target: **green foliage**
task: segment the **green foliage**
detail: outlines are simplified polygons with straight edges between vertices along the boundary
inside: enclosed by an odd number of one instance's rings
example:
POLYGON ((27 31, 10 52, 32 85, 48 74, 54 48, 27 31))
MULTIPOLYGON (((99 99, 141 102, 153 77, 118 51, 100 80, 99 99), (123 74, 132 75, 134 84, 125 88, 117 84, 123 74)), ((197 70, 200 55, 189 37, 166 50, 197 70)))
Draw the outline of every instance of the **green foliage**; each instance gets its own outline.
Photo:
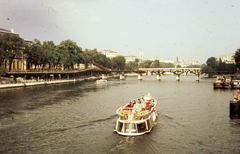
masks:
POLYGON ((172 63, 167 63, 161 62, 160 64, 160 68, 174 68, 174 64, 172 63))
POLYGON ((123 56, 117 55, 119 56, 114 57, 112 60, 113 69, 122 70, 126 69, 125 68, 125 57, 123 56))
POLYGON ((70 64, 68 63, 69 55, 67 49, 68 48, 63 45, 57 45, 56 50, 56 64, 61 67, 62 66, 67 66, 70 64))
POLYGON ((50 70, 52 65, 56 65, 57 61, 56 46, 53 41, 44 41, 42 46, 42 50, 44 57, 42 63, 44 67, 47 63, 49 66, 49 68, 50 70))
POLYGON ((176 67, 179 68, 181 68, 181 65, 178 64, 176 67))
POLYGON ((63 53, 63 55, 68 55, 64 63, 64 67, 69 67, 67 68, 72 67, 73 69, 73 65, 77 64, 79 62, 84 60, 80 58, 84 57, 82 55, 82 50, 81 48, 77 46, 76 42, 74 42, 71 40, 65 40, 60 43, 60 46, 64 46, 66 48, 61 52, 66 52, 68 53, 63 53))
POLYGON ((159 60, 155 60, 155 62, 154 60, 151 66, 151 68, 159 68, 160 67, 160 63, 159 60))
POLYGON ((234 56, 235 62, 236 64, 238 69, 240 69, 240 48, 238 50, 237 48, 237 52, 236 50, 234 56))
POLYGON ((218 70, 219 63, 215 57, 211 57, 207 59, 209 60, 206 61, 207 66, 213 67, 211 68, 216 71, 218 70))
POLYGON ((6 75, 6 71, 4 67, 2 65, 0 68, 0 77, 3 76, 5 76, 6 75))
POLYGON ((89 62, 93 62, 92 61, 105 67, 111 68, 112 67, 112 63, 111 59, 107 58, 106 55, 103 54, 97 51, 96 47, 95 49, 91 50, 92 49, 86 49, 83 51, 83 55, 85 63, 89 62))
POLYGON ((125 64, 127 65, 125 66, 127 70, 133 70, 138 69, 138 62, 134 61, 134 62, 131 61, 125 64))
POLYGON ((7 52, 4 47, 5 45, 5 39, 4 41, 3 37, 0 37, 0 67, 1 65, 4 61, 6 59, 7 53, 7 52))
POLYGON ((213 69, 211 66, 206 65, 202 65, 202 74, 204 74, 204 73, 209 75, 209 77, 210 77, 215 74, 216 74, 216 71, 214 70, 213 69))
POLYGON ((5 59, 8 60, 9 60, 9 68, 11 71, 11 65, 14 59, 22 59, 24 54, 24 51, 27 45, 25 41, 17 35, 12 34, 8 33, 4 33, 0 38, 0 63, 2 63, 5 59))
POLYGON ((152 63, 154 62, 150 60, 147 60, 143 61, 142 64, 141 62, 139 66, 141 67, 139 68, 150 68, 152 63))
POLYGON ((210 57, 206 62, 207 65, 202 65, 202 74, 204 73, 209 75, 210 76, 215 75, 213 74, 217 74, 219 63, 215 57, 210 57))
POLYGON ((218 62, 217 59, 215 57, 211 57, 207 60, 206 64, 205 64, 201 66, 202 70, 202 73, 209 74, 209 76, 215 75, 218 74, 232 74, 236 73, 237 69, 237 67, 233 64, 227 64, 223 62, 222 62, 221 58, 218 62))
POLYGON ((175 67, 173 63, 169 63, 159 62, 159 60, 151 61, 152 60, 147 60, 139 64, 139 67, 142 68, 174 68, 175 67))
POLYGON ((220 61, 218 70, 219 74, 234 74, 237 70, 237 66, 236 68, 235 64, 228 64, 221 62, 220 61))
POLYGON ((201 68, 201 65, 189 65, 184 68, 201 68))

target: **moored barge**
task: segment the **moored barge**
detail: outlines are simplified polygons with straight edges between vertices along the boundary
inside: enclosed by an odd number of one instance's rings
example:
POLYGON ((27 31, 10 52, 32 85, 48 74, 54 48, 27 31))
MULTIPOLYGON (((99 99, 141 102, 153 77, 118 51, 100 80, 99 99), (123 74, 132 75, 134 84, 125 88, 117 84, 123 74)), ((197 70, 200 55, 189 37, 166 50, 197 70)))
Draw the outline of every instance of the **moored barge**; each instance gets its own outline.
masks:
POLYGON ((224 84, 223 86, 224 82, 224 78, 222 77, 219 78, 214 82, 213 87, 215 89, 219 89, 224 88, 224 84))

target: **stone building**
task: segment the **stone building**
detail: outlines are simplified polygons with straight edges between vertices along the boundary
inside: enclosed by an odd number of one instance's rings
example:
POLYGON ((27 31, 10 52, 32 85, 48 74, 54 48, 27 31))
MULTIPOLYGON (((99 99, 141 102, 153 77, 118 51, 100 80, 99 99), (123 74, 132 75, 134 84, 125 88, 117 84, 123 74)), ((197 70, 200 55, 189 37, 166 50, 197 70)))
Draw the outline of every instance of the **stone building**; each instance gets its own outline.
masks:
POLYGON ((100 51, 102 54, 106 55, 107 58, 112 58, 117 56, 119 54, 117 52, 110 50, 104 50, 100 51))
POLYGON ((134 62, 137 58, 137 56, 124 56, 126 61, 126 63, 131 61, 134 62))
POLYGON ((224 55, 220 56, 218 60, 222 59, 221 60, 221 61, 227 64, 235 64, 234 54, 230 55, 224 55))
MULTIPOLYGON (((11 71, 26 71, 27 67, 26 69, 26 60, 22 58, 15 58, 12 63, 11 66, 10 65, 9 60, 5 59, 2 64, 2 65, 5 69, 6 71, 10 71, 10 66, 11 67, 11 71)), ((0 28, 0 38, 3 34, 8 33, 14 35, 19 36, 19 34, 15 33, 13 27, 11 30, 7 30, 2 28, 0 28)), ((28 43, 31 43, 31 41, 28 41, 24 40, 28 43)), ((15 52, 13 51, 4 51, 7 52, 15 52)))

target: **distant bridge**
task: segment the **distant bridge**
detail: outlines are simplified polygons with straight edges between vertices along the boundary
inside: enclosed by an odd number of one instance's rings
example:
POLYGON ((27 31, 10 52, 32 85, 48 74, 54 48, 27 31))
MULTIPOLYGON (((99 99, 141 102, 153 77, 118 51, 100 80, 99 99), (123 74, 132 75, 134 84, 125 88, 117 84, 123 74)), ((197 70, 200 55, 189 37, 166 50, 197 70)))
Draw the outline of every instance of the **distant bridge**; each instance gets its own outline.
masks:
POLYGON ((134 70, 114 70, 106 69, 94 68, 91 68, 87 69, 67 70, 61 71, 63 70, 35 70, 19 71, 15 71, 7 72, 7 75, 14 78, 18 77, 29 78, 27 79, 32 78, 30 79, 36 78, 36 80, 43 78, 52 80, 56 79, 60 80, 67 79, 71 79, 87 77, 92 76, 102 76, 102 78, 107 78, 108 75, 113 75, 113 73, 118 74, 121 80, 125 79, 125 74, 128 73, 134 73, 138 74, 138 79, 142 81, 142 75, 146 74, 148 75, 152 74, 156 74, 157 76, 157 80, 161 80, 161 76, 167 73, 171 73, 171 74, 176 76, 176 80, 180 82, 180 76, 181 74, 186 75, 190 73, 195 74, 196 76, 196 80, 199 81, 199 77, 201 72, 201 68, 142 68, 134 70))
MULTIPOLYGON (((157 76, 157 80, 161 80, 161 76, 167 73, 169 73, 173 75, 176 75, 176 81, 180 81, 180 76, 181 74, 186 75, 190 73, 195 74, 196 76, 196 81, 199 81, 199 77, 201 73, 201 68, 141 68, 139 69, 131 72, 134 72, 138 74, 138 79, 142 80, 142 74, 146 73, 148 75, 152 74, 156 74, 157 76)), ((120 75, 120 79, 124 79, 124 72, 125 73, 127 73, 127 71, 122 71, 122 73, 123 75, 120 75)))
POLYGON ((191 73, 195 74, 201 72, 202 69, 200 68, 140 68, 139 70, 143 71, 152 72, 163 72, 161 73, 167 72, 179 74, 180 73, 191 73))

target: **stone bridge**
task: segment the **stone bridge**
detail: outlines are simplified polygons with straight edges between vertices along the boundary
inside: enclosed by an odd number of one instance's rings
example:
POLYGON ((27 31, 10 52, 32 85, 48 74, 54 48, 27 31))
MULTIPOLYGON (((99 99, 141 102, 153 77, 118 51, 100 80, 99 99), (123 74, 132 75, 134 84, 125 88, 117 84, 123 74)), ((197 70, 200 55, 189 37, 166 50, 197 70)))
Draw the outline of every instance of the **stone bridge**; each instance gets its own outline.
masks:
POLYGON ((145 72, 148 75, 152 74, 156 74, 157 76, 157 80, 161 80, 161 76, 168 73, 168 74, 175 75, 176 77, 176 81, 180 81, 180 75, 182 75, 182 74, 186 76, 186 75, 191 73, 196 75, 196 81, 199 81, 199 77, 201 73, 201 68, 140 68, 140 69, 133 71, 121 71, 122 73, 120 75, 120 79, 124 79, 124 73, 137 73, 138 75, 138 79, 142 80, 142 76, 145 72))
POLYGON ((35 70, 21 71, 17 71, 7 72, 7 75, 14 78, 18 77, 29 78, 33 79, 34 78, 37 80, 41 79, 41 78, 54 80, 55 79, 63 80, 64 79, 72 79, 85 77, 92 76, 102 76, 103 79, 110 75, 118 74, 121 80, 125 79, 125 74, 128 73, 133 73, 138 74, 138 79, 142 81, 142 75, 145 74, 149 75, 152 74, 156 74, 157 76, 157 80, 161 80, 161 76, 168 73, 168 74, 175 75, 177 81, 180 81, 180 76, 181 74, 186 75, 190 73, 195 74, 196 76, 196 81, 199 81, 199 77, 201 72, 201 68, 143 68, 135 70, 112 70, 108 69, 108 70, 104 69, 94 68, 88 68, 90 69, 72 70, 63 71, 53 70, 35 70))

